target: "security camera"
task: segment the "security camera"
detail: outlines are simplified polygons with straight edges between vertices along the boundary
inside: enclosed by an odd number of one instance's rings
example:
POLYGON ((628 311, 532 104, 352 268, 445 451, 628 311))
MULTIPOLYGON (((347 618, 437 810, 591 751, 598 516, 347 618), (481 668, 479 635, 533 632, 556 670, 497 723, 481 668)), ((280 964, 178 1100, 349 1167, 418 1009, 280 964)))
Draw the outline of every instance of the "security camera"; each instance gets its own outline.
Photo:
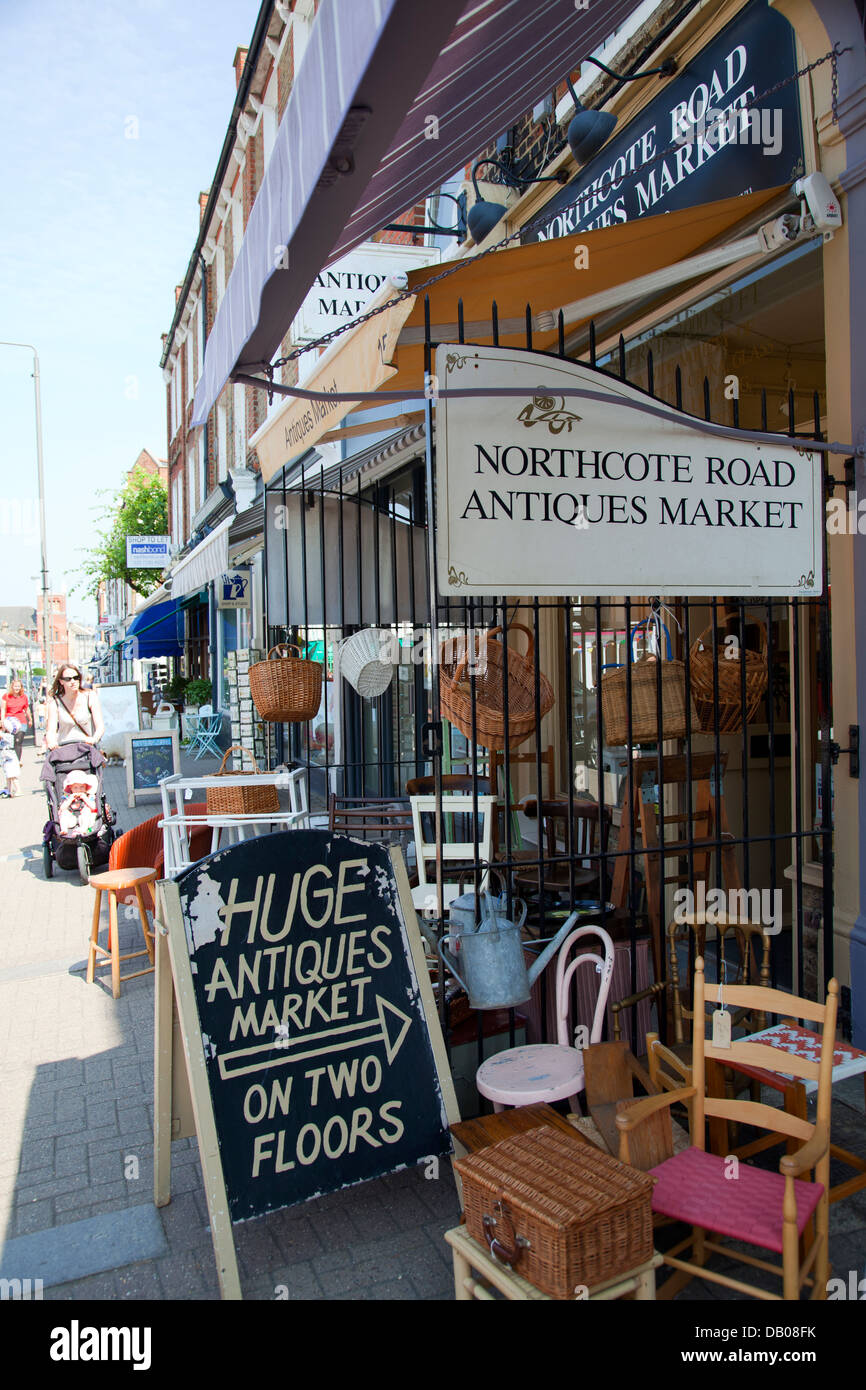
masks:
POLYGON ((800 232, 800 220, 793 214, 786 214, 770 222, 763 224, 758 231, 762 251, 766 253, 777 250, 788 245, 797 240, 800 232))
POLYGON ((807 211, 816 230, 825 233, 834 231, 842 226, 841 209, 826 177, 819 171, 796 181, 793 187, 793 194, 804 200, 802 209, 801 222, 805 223, 807 211))

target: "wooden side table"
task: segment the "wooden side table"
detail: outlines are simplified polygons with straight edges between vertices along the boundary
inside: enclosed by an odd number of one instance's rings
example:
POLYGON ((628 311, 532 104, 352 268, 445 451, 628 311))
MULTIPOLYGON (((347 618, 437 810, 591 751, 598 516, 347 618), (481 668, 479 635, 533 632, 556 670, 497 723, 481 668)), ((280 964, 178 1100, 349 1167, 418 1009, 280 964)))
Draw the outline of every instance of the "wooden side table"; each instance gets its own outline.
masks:
POLYGON ((130 867, 106 872, 90 876, 90 884, 96 890, 86 977, 88 983, 94 982, 98 956, 108 958, 99 965, 111 963, 112 995, 116 999, 120 996, 120 982, 154 971, 154 935, 149 925, 142 889, 146 885, 156 882, 159 876, 155 869, 130 867), (119 948, 117 893, 133 889, 136 896, 146 949, 120 956, 119 948), (98 944, 102 892, 107 892, 109 907, 109 938, 107 949, 98 944), (150 963, 148 967, 120 976, 120 963, 146 954, 150 963))
MULTIPOLYGON (((502 1293, 508 1301, 555 1301, 513 1271, 496 1262, 468 1233, 465 1227, 457 1227, 445 1232, 445 1239, 452 1248, 455 1284, 455 1299, 459 1301, 495 1301, 490 1286, 502 1293)), ((662 1262, 662 1257, 655 1253, 649 1261, 610 1280, 591 1287, 587 1296, 589 1301, 609 1301, 633 1295, 636 1302, 655 1300, 655 1271, 662 1262)))

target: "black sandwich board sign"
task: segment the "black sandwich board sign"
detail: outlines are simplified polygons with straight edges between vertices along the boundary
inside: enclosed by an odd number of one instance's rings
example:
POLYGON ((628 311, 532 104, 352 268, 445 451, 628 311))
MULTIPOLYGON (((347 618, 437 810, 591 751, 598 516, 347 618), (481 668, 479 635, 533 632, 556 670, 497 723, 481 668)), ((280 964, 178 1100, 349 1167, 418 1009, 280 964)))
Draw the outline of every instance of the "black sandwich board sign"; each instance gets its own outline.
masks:
MULTIPOLYGON (((239 1296, 230 1225, 451 1152, 448 1125, 459 1118, 405 870, 399 851, 319 830, 295 830, 255 838, 204 859, 176 878, 160 884, 161 917, 168 936, 173 984, 224 1296, 239 1296)), ((171 1009, 157 997, 157 1113, 163 1129, 155 1144, 157 1170, 166 1157, 166 1052, 172 1049, 171 1009)), ((166 1172, 156 1173, 157 1204, 168 1200, 166 1172)), ((165 965, 157 974, 158 992, 166 983, 165 965)))

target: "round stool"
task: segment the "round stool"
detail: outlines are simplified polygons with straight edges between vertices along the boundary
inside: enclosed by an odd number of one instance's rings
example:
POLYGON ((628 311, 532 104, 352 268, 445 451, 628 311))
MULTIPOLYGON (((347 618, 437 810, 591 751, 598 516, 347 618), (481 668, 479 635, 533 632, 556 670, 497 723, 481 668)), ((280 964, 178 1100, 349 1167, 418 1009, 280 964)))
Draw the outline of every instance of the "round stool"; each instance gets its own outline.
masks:
POLYGON ((89 948, 86 978, 89 983, 93 983, 98 956, 110 958, 113 998, 119 998, 121 981, 152 972, 154 968, 154 935, 149 926, 142 888, 156 881, 159 875, 156 869, 131 867, 92 875, 89 882, 96 892, 89 948), (146 949, 119 956, 117 893, 126 890, 135 890, 146 949), (109 917, 109 940, 107 949, 98 944, 102 892, 108 893, 109 917), (146 954, 150 962, 149 967, 120 976, 120 963, 146 954))

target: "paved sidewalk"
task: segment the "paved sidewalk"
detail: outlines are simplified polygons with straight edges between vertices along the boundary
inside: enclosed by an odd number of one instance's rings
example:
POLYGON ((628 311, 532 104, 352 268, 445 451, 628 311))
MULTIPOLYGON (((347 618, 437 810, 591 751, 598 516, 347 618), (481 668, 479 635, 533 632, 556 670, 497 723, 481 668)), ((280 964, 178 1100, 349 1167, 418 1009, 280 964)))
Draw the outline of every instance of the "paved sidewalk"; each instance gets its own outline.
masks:
MULTIPOLYGON (((38 780, 41 765, 29 743, 24 748, 20 798, 0 801, 0 1058, 4 1074, 0 1100, 0 1227, 6 1246, 5 1278, 43 1278, 45 1299, 207 1299, 219 1297, 196 1142, 188 1139, 172 1145, 172 1202, 159 1212, 152 1203, 153 1041, 153 975, 124 983, 119 1001, 83 976, 94 894, 73 874, 57 869, 49 882, 44 877, 40 844, 47 803, 38 780)), ((444 1163, 438 1180, 427 1180, 417 1168, 235 1227, 243 1295, 248 1299, 440 1299, 452 1297, 450 1254, 442 1235, 459 1217, 450 1166, 444 1163)), ((159 812, 157 799, 127 810, 124 768, 107 769, 106 790, 123 830, 159 812)), ((121 922, 120 953, 141 946, 137 919, 121 922)), ((214 772, 217 762, 203 759, 188 768, 214 772)))
MULTIPOLYGON (((23 761, 21 797, 0 802, 0 1059, 4 1081, 0 1098, 0 1232, 1 1277, 43 1279, 45 1299, 207 1299, 219 1297, 196 1141, 184 1140, 172 1145, 172 1202, 159 1212, 152 1203, 153 976, 126 983, 117 1002, 102 985, 86 985, 84 973, 93 897, 74 874, 57 869, 51 882, 43 874, 40 837, 47 806, 38 781, 40 765, 28 744, 23 761)), ((441 1236, 459 1217, 450 1165, 444 1163, 435 1181, 414 1169, 234 1227, 243 1293, 246 1299, 447 1299, 453 1296, 448 1248, 441 1236)), ((866 1256, 866 1193, 831 1207, 831 1258, 834 1276, 862 1278, 866 1256)), ((866 1154, 862 1077, 834 1087, 833 1138, 866 1154)), ((124 768, 108 769, 105 784, 123 830, 158 812, 157 800, 127 810, 124 768)), ((733 1296, 729 1291, 695 1281, 679 1298, 710 1301, 733 1296)), ((140 930, 135 919, 121 922, 121 951, 139 948, 140 930)), ((183 757, 184 770, 216 771, 214 759, 191 763, 183 757)), ((834 1165, 833 1182, 851 1175, 834 1165)))

